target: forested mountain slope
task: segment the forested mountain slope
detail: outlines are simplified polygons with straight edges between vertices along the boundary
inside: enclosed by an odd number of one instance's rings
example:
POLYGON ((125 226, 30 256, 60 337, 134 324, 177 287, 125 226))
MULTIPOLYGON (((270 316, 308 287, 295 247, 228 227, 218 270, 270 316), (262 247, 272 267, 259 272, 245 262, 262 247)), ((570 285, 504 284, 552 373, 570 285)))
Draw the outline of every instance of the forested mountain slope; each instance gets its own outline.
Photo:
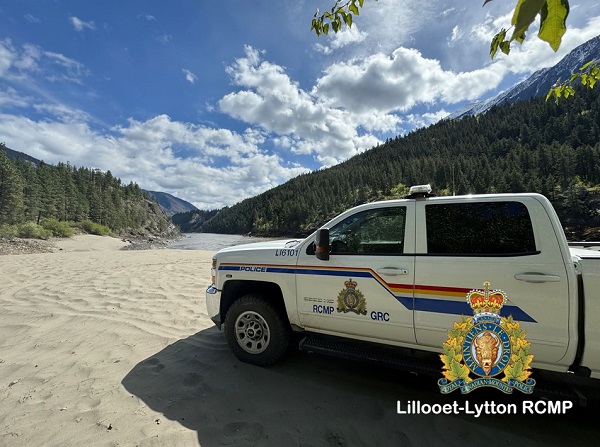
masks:
MULTIPOLYGON (((485 115, 444 121, 396 138, 331 168, 300 176, 262 194, 221 210, 195 227, 193 231, 264 235, 305 235, 346 208, 368 201, 399 196, 404 193, 403 185, 430 183, 437 194, 451 194, 509 192, 541 192, 553 201, 564 224, 575 229, 575 237, 584 235, 585 227, 599 227, 598 194, 600 179, 600 96, 598 90, 578 89, 576 96, 557 104, 540 98, 490 109, 485 115)), ((194 218, 194 212, 186 214, 190 220, 194 218)), ((181 229, 189 231, 184 224, 181 229)), ((182 221, 182 215, 175 218, 182 221)))
POLYGON ((77 222, 87 220, 106 226, 114 233, 141 235, 147 234, 158 235, 168 235, 174 232, 175 228, 156 202, 150 200, 134 182, 124 185, 108 171, 104 172, 97 169, 77 168, 60 162, 56 167, 42 162, 36 163, 22 157, 8 158, 4 150, 0 150, 0 225, 5 224, 13 225, 28 222, 39 223, 46 219, 77 222))

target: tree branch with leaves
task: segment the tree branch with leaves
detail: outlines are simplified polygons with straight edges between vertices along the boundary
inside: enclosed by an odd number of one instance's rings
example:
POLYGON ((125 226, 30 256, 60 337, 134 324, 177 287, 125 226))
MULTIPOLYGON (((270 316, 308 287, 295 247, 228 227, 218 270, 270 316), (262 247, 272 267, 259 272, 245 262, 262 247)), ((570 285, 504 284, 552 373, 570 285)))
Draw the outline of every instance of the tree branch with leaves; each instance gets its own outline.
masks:
POLYGON ((325 11, 322 15, 319 9, 316 10, 311 23, 311 32, 313 29, 318 36, 322 34, 328 35, 330 28, 336 33, 342 30, 344 24, 350 28, 353 23, 353 17, 359 15, 364 3, 364 0, 336 0, 336 2, 330 11, 325 11))

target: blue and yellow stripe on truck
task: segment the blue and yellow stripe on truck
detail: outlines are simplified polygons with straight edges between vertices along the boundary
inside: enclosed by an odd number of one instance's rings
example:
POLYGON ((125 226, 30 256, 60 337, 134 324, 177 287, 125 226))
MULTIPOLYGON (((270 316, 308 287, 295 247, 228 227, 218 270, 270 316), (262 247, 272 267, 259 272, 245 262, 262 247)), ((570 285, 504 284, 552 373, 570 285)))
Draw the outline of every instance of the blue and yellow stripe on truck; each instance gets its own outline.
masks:
MULTIPOLYGON (((472 315, 472 310, 466 300, 466 295, 473 289, 469 288, 408 284, 388 283, 376 272, 370 268, 350 267, 329 267, 268 264, 236 263, 220 263, 218 271, 258 271, 274 274, 284 274, 368 278, 374 279, 407 309, 417 311, 458 315, 472 315)), ((506 304, 499 313, 503 316, 512 315, 513 319, 519 321, 537 323, 537 321, 516 305, 506 304)))

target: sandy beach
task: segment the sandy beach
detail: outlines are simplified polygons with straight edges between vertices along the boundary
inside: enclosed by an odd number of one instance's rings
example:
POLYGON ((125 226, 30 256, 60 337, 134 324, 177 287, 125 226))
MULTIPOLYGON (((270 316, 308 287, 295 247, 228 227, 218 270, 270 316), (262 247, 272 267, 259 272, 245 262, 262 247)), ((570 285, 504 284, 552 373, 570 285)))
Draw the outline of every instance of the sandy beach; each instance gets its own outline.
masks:
MULTIPOLYGON (((208 283, 212 252, 189 250, 119 250, 125 243, 118 239, 94 236, 78 236, 55 242, 55 252, 0 256, 0 446, 318 446, 539 445, 587 444, 595 443, 599 431, 589 408, 577 408, 565 415, 528 416, 520 415, 397 415, 397 401, 417 400, 431 404, 472 399, 459 396, 441 396, 435 380, 372 365, 334 359, 291 350, 281 362, 267 369, 240 363, 230 352, 222 335, 205 314, 204 291, 208 283)), ((496 398, 502 402, 516 402, 523 397, 481 393, 473 402, 496 398)))

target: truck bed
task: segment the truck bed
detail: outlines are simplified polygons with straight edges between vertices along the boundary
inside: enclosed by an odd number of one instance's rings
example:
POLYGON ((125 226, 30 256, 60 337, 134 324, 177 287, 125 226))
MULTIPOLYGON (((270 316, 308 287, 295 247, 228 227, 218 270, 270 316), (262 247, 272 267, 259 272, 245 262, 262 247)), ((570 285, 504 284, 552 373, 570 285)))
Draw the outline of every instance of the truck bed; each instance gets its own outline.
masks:
POLYGON ((600 245, 585 247, 580 246, 576 247, 569 243, 571 254, 577 262, 582 276, 584 301, 583 306, 585 342, 584 354, 582 360, 582 365, 590 368, 592 377, 600 378, 600 343, 596 342, 600 339, 600 245))

